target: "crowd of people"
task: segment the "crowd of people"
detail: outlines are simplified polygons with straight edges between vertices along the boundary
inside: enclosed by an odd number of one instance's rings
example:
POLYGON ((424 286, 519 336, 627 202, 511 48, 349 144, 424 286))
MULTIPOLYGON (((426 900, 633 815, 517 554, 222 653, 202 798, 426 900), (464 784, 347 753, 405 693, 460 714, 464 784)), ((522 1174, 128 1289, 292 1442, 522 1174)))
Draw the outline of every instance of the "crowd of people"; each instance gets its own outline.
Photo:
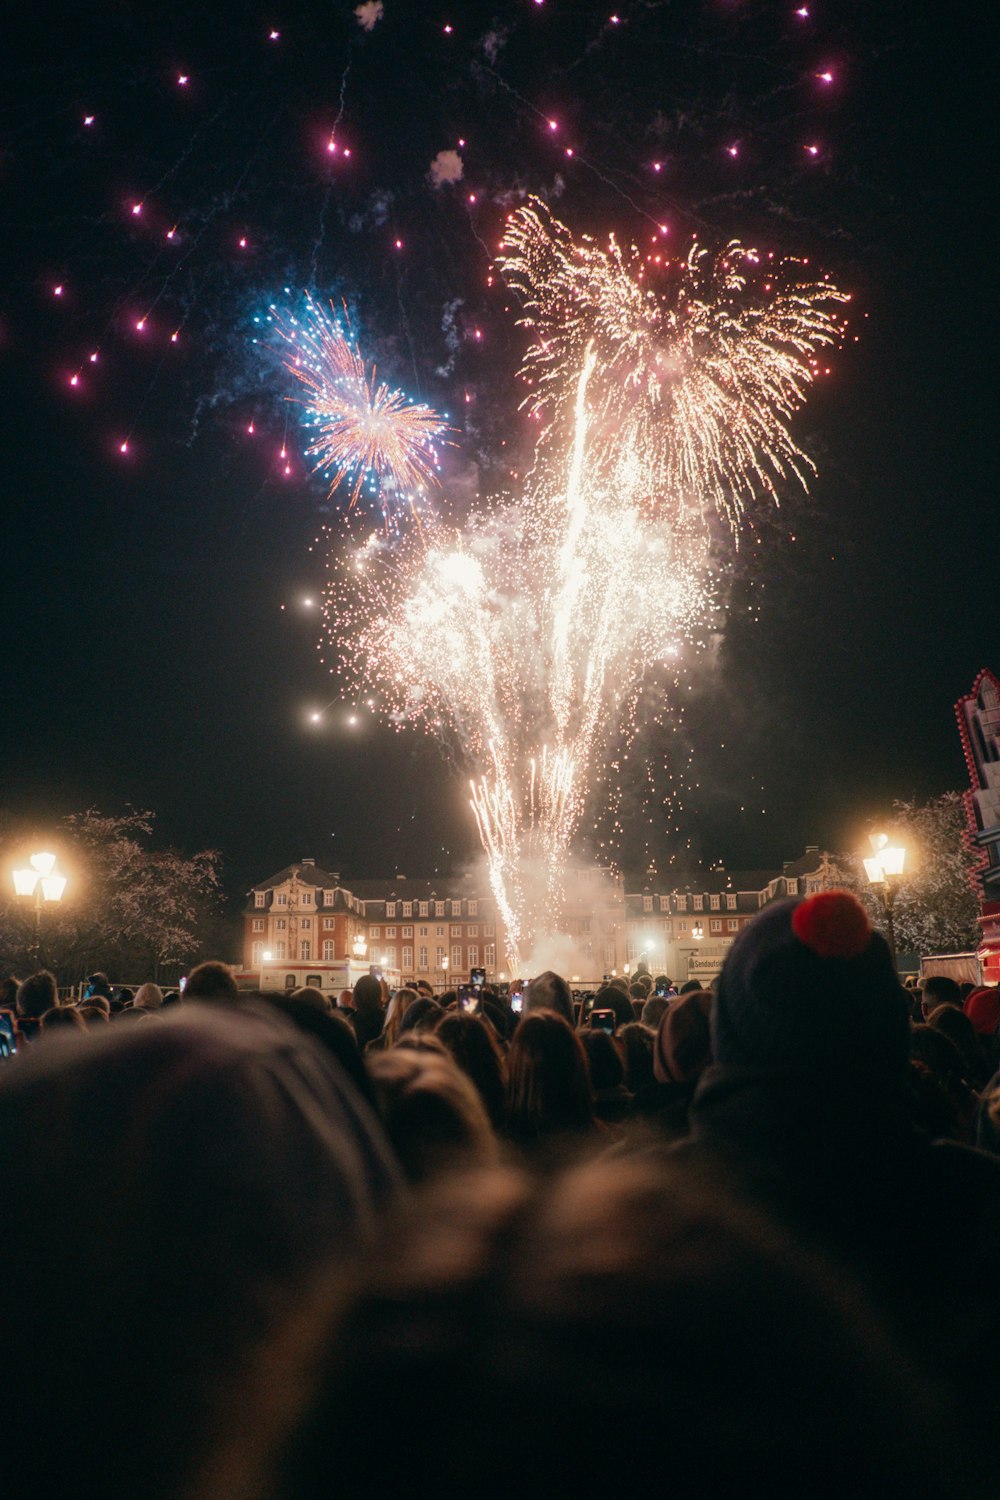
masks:
POLYGON ((422 980, 395 990, 368 974, 334 1003, 317 988, 277 995, 241 992, 226 964, 202 963, 177 994, 147 982, 132 994, 93 974, 82 999, 61 1004, 50 973, 4 981, 8 1057, 0 1066, 0 1130, 6 1147, 0 1217, 0 1373, 11 1399, 2 1467, 4 1494, 317 1500, 343 1492, 586 1496, 660 1479, 714 1495, 749 1482, 777 1495, 989 1494, 1000 1450, 994 1415, 1000 1388, 1000 991, 936 977, 907 990, 861 905, 844 891, 773 903, 739 934, 711 990, 643 972, 580 996, 552 971, 510 986, 434 994, 422 980))

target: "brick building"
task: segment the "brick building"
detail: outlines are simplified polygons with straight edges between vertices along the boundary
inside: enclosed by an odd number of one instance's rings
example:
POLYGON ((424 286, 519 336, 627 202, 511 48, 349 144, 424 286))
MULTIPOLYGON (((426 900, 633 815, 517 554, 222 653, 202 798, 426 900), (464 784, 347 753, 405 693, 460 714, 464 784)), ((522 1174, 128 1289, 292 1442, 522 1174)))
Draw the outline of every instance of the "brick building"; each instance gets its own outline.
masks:
MULTIPOLYGON (((486 968, 488 980, 507 980, 504 933, 491 891, 477 888, 471 878, 414 880, 401 876, 380 880, 342 880, 339 873, 322 870, 313 859, 301 859, 251 888, 244 911, 244 970, 276 985, 323 981, 323 988, 338 988, 372 965, 383 969, 390 983, 420 977, 441 988, 468 978, 471 968, 486 968)), ((713 872, 682 882, 648 873, 623 877, 595 867, 570 871, 562 926, 574 952, 566 976, 583 984, 598 983, 603 975, 633 972, 640 962, 681 982, 693 977, 708 980, 720 969, 726 952, 742 926, 771 900, 812 893, 831 883, 831 861, 815 846, 808 846, 804 855, 776 870, 713 872)))

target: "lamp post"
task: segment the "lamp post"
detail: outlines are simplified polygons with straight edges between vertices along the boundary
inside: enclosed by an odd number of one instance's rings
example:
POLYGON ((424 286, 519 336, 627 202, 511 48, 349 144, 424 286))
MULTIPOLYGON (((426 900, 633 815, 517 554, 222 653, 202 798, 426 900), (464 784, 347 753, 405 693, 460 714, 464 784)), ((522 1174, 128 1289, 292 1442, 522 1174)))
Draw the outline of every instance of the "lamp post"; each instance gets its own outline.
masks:
POLYGON ((894 969, 897 964, 894 925, 894 903, 896 890, 903 873, 906 851, 902 845, 890 845, 888 837, 885 833, 869 835, 873 855, 863 859, 864 866, 869 883, 880 896, 886 919, 887 937, 894 969))
POLYGON ((34 917, 33 940, 31 952, 35 970, 39 967, 40 949, 41 913, 45 902, 56 904, 61 900, 68 878, 55 870, 56 856, 45 851, 30 855, 29 866, 14 870, 12 874, 16 897, 34 897, 34 917))
POLYGON ((261 954, 261 963, 259 981, 259 987, 262 992, 264 985, 264 964, 272 960, 273 956, 273 951, 264 949, 261 954))
POLYGON ((700 942, 704 936, 704 929, 703 924, 699 919, 692 924, 692 938, 700 942))
POLYGON ((363 933, 359 932, 354 936, 352 944, 353 956, 357 961, 361 962, 365 959, 367 952, 367 941, 363 933))

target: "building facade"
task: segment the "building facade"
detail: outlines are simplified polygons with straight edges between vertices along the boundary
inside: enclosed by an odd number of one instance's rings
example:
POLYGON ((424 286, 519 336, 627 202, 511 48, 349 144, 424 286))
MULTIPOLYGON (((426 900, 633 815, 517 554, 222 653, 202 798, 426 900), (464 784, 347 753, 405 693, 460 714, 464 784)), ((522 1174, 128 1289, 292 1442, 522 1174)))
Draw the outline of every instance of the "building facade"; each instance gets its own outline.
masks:
MULTIPOLYGON (((442 989, 468 979, 471 969, 484 968, 489 981, 507 981, 505 935, 491 891, 477 888, 471 878, 419 880, 399 876, 384 880, 347 880, 305 858, 252 887, 244 911, 244 972, 275 984, 323 980, 325 989, 344 976, 343 964, 380 968, 390 983, 421 978, 442 989)), ((710 873, 682 882, 647 873, 622 877, 606 869, 583 867, 570 872, 562 927, 567 943, 562 968, 571 981, 591 988, 605 977, 634 972, 640 963, 677 981, 712 980, 741 927, 771 901, 814 893, 833 882, 832 862, 815 846, 808 846, 804 855, 776 870, 710 873)))

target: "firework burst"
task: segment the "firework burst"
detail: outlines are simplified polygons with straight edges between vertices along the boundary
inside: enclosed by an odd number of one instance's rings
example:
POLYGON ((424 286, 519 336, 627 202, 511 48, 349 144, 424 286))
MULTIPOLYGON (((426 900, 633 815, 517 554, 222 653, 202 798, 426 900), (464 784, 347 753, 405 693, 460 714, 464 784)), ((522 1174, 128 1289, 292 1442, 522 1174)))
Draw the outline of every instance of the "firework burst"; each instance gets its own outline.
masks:
POLYGON ((378 380, 375 366, 369 370, 339 319, 307 294, 304 317, 282 317, 273 306, 270 317, 287 350, 284 363, 306 392, 300 401, 306 412, 305 423, 315 434, 306 448, 315 472, 325 476, 330 496, 343 484, 348 488, 352 507, 365 487, 379 494, 385 516, 405 506, 412 508, 437 480, 440 447, 450 445, 449 428, 442 416, 427 405, 410 401, 403 392, 378 380))
POLYGON ((604 249, 588 236, 577 240, 537 200, 510 215, 498 264, 522 301, 521 323, 532 337, 521 371, 531 388, 523 404, 542 421, 545 440, 565 443, 577 373, 589 347, 596 363, 588 398, 602 428, 597 444, 619 455, 617 481, 633 493, 641 482, 646 508, 674 520, 687 507, 713 506, 735 532, 748 503, 758 495, 775 500, 780 482, 792 477, 805 487, 813 465, 793 440, 788 424, 816 377, 819 351, 838 343, 844 330, 839 308, 850 299, 827 281, 801 280, 802 262, 774 260, 733 240, 715 255, 695 243, 685 258, 672 260, 621 247, 612 235, 604 249), (628 471, 639 462, 641 481, 628 471))

